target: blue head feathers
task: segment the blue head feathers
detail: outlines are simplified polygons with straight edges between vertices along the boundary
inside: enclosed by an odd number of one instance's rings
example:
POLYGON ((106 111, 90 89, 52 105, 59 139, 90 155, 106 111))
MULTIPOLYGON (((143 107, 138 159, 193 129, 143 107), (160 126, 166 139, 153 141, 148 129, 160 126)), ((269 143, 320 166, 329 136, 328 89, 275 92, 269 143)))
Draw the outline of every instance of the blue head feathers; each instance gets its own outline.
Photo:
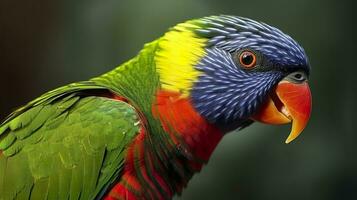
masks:
POLYGON ((232 127, 232 129, 243 125, 236 122, 246 122, 257 110, 268 96, 271 90, 273 90, 276 84, 288 74, 295 71, 302 71, 309 75, 309 67, 307 57, 302 47, 289 36, 277 29, 266 24, 257 22, 250 19, 230 16, 214 16, 200 19, 197 23, 202 28, 194 30, 198 36, 208 38, 208 43, 205 50, 206 54, 195 68, 203 73, 193 87, 191 93, 191 98, 195 107, 201 115, 205 117, 211 122, 223 127, 232 127), (254 52, 256 56, 256 63, 254 69, 245 69, 239 61, 239 55, 244 51, 254 52))

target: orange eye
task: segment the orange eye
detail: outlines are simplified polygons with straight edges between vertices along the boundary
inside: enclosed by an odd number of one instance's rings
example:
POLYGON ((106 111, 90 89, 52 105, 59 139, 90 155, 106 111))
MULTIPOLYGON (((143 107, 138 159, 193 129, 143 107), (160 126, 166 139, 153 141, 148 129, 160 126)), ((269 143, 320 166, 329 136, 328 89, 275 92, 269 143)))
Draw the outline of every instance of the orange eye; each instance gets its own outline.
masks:
POLYGON ((243 51, 240 55, 239 60, 241 65, 246 68, 251 68, 255 66, 256 62, 256 55, 250 51, 243 51))

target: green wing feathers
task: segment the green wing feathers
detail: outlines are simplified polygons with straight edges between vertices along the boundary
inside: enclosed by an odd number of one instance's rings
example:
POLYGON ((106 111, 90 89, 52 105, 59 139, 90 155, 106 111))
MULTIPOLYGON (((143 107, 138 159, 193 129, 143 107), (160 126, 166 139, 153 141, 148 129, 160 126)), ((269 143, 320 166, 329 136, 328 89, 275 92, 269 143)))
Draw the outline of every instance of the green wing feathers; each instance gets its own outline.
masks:
POLYGON ((101 196, 120 174, 123 166, 125 150, 127 146, 139 131, 139 119, 134 108, 126 103, 99 96, 81 95, 82 90, 95 89, 103 89, 99 86, 94 86, 89 83, 82 83, 61 88, 48 93, 32 102, 9 117, 0 127, 0 166, 0 199, 93 199, 101 196))

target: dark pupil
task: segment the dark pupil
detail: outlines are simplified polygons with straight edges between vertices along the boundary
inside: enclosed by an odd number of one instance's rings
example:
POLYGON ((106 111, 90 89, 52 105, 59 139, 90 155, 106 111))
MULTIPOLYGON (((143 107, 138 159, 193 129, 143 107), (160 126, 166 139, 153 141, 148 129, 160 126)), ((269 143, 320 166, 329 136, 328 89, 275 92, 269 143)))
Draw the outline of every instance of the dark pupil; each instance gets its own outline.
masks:
POLYGON ((295 77, 298 81, 299 80, 302 78, 302 75, 300 74, 296 74, 295 77))
POLYGON ((248 53, 244 54, 243 53, 242 59, 242 63, 245 65, 250 65, 253 61, 253 56, 250 54, 246 54, 248 53))

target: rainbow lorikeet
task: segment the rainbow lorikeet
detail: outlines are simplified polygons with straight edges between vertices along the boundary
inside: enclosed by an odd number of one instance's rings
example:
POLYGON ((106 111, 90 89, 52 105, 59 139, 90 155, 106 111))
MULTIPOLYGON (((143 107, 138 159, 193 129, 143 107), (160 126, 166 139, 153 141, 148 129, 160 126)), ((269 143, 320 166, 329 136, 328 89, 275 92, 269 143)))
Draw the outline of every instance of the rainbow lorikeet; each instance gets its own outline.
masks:
POLYGON ((170 199, 176 194, 180 194, 192 176, 202 168, 219 142, 226 133, 246 127, 255 121, 273 124, 292 123, 292 130, 286 142, 294 140, 302 131, 306 125, 311 111, 311 95, 307 81, 310 69, 307 57, 302 47, 290 37, 279 30, 266 24, 240 17, 222 15, 200 18, 176 25, 160 38, 145 45, 137 56, 109 72, 88 81, 73 83, 46 93, 14 112, 4 120, 0 126, 0 199, 170 199))

